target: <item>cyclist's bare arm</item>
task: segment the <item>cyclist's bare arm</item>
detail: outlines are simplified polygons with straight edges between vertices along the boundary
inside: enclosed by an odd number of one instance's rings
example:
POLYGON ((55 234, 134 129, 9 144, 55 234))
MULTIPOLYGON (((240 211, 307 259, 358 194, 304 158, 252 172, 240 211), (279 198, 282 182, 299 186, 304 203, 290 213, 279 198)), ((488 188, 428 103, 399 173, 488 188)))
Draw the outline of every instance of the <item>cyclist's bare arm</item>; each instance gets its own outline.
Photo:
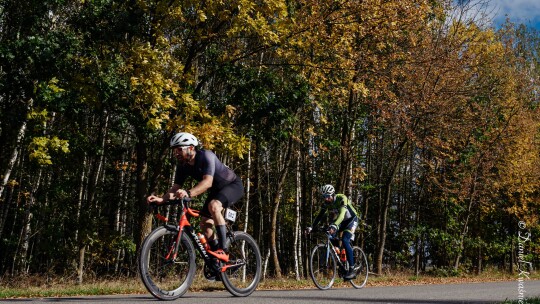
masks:
POLYGON ((194 197, 198 195, 202 194, 206 191, 212 186, 213 180, 213 176, 209 175, 204 175, 201 181, 191 189, 181 189, 179 185, 175 184, 172 186, 179 186, 174 189, 172 187, 169 191, 175 190, 172 193, 174 198, 175 197, 181 199, 182 199, 186 197, 194 197))
POLYGON ((175 193, 180 189, 180 185, 176 184, 172 184, 174 185, 161 197, 155 195, 151 195, 147 197, 147 203, 154 203, 152 202, 159 204, 166 202, 175 197, 175 193))
POLYGON ((202 180, 190 190, 191 197, 194 197, 198 195, 202 194, 208 190, 212 186, 213 182, 213 176, 209 175, 203 175, 202 180))

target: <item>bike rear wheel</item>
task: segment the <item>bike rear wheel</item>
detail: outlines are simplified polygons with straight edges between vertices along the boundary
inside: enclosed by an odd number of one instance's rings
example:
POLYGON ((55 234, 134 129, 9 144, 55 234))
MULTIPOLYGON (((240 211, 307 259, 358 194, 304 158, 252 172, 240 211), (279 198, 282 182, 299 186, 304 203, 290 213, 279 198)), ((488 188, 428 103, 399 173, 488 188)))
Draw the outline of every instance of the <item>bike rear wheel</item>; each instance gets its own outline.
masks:
POLYGON ((319 289, 324 290, 329 289, 333 285, 336 275, 337 271, 337 267, 334 255, 328 250, 328 246, 325 244, 317 244, 312 250, 310 256, 310 275, 312 279, 315 284, 319 289))
POLYGON ((229 262, 221 265, 227 267, 225 271, 220 273, 224 286, 229 292, 235 296, 243 297, 251 294, 257 287, 261 277, 261 271, 262 260, 258 245, 250 235, 244 232, 236 231, 229 247, 229 262))
POLYGON ((355 269, 356 277, 350 281, 352 286, 358 289, 364 287, 367 281, 368 277, 368 271, 369 269, 366 255, 364 253, 359 247, 355 246, 353 248, 353 252, 355 264, 353 269, 355 269))
POLYGON ((142 246, 139 261, 139 269, 142 280, 148 291, 155 297, 161 300, 173 300, 182 296, 188 289, 193 281, 196 270, 195 255, 195 249, 186 234, 182 234, 177 254, 175 258, 169 257, 175 244, 178 233, 177 227, 169 226, 163 226, 157 228, 150 234, 146 238, 142 246))

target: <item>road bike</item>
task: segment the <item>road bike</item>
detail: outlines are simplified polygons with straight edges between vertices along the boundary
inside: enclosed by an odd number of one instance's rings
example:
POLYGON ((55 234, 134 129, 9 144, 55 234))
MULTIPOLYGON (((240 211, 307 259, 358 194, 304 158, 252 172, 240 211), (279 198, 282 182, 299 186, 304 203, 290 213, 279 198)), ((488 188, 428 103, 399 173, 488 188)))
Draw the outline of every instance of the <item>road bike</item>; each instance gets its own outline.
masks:
MULTIPOLYGON (((337 275, 342 279, 347 273, 350 266, 346 258, 343 246, 336 246, 339 242, 339 238, 333 236, 324 228, 320 229, 320 231, 325 233, 326 239, 323 243, 316 244, 311 251, 309 262, 310 275, 314 283, 319 289, 324 290, 331 288, 337 275)), ((368 278, 368 264, 366 256, 359 246, 353 246, 353 252, 355 264, 353 266, 356 274, 355 278, 348 280, 353 287, 358 288, 364 287, 368 278)))
POLYGON ((190 208, 190 198, 180 200, 172 200, 160 205, 153 205, 155 217, 164 223, 149 234, 143 242, 139 257, 139 271, 144 285, 153 296, 161 300, 174 300, 185 294, 194 280, 197 265, 196 260, 196 251, 204 261, 204 274, 207 279, 215 278, 222 281, 223 285, 232 295, 242 297, 250 295, 257 287, 261 277, 261 255, 257 243, 248 233, 241 231, 232 231, 231 224, 236 220, 236 211, 229 209, 224 209, 224 217, 227 223, 227 237, 229 257, 228 261, 218 260, 209 253, 211 249, 202 234, 196 232, 190 222, 190 218, 199 217, 199 211, 194 209, 190 208), (168 219, 157 212, 157 208, 169 205, 180 205, 177 223, 170 225, 168 219))

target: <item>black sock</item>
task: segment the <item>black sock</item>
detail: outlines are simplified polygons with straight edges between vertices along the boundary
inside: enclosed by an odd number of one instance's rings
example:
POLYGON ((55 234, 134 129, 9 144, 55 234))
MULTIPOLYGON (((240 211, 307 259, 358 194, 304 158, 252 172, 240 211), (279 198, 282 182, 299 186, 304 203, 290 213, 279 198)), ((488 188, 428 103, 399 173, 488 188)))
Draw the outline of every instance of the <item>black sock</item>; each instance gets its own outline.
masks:
POLYGON ((213 251, 217 250, 219 248, 219 244, 217 239, 214 239, 209 242, 210 248, 213 251))
POLYGON ((216 225, 216 230, 218 238, 219 243, 219 247, 224 250, 228 249, 225 247, 226 243, 226 231, 227 233, 226 225, 216 225))

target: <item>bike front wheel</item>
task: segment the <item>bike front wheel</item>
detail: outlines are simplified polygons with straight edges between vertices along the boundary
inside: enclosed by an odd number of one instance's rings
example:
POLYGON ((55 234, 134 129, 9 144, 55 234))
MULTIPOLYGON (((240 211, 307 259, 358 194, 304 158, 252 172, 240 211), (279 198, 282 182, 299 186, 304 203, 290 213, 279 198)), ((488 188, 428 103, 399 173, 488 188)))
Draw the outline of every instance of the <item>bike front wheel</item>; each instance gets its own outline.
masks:
POLYGON ((170 226, 163 226, 156 229, 148 235, 142 245, 139 260, 139 269, 142 280, 148 291, 155 297, 161 300, 174 300, 182 296, 188 289, 193 281, 196 270, 195 253, 195 249, 186 234, 182 233, 178 250, 175 257, 174 252, 178 235, 178 231, 176 227, 170 226))
POLYGON ((358 289, 364 287, 367 281, 369 269, 366 255, 364 253, 359 247, 355 246, 353 248, 353 252, 355 264, 353 269, 354 269, 356 275, 354 279, 350 280, 351 285, 358 289))
POLYGON ((312 250, 310 256, 310 275, 314 283, 319 289, 324 290, 329 289, 333 285, 336 275, 337 271, 337 267, 334 255, 330 252, 326 244, 317 244, 312 250))
POLYGON ((241 231, 235 231, 229 247, 229 262, 222 265, 225 270, 220 273, 225 288, 233 295, 243 297, 250 295, 257 287, 261 277, 261 271, 262 260, 259 248, 253 237, 246 233, 241 231))

